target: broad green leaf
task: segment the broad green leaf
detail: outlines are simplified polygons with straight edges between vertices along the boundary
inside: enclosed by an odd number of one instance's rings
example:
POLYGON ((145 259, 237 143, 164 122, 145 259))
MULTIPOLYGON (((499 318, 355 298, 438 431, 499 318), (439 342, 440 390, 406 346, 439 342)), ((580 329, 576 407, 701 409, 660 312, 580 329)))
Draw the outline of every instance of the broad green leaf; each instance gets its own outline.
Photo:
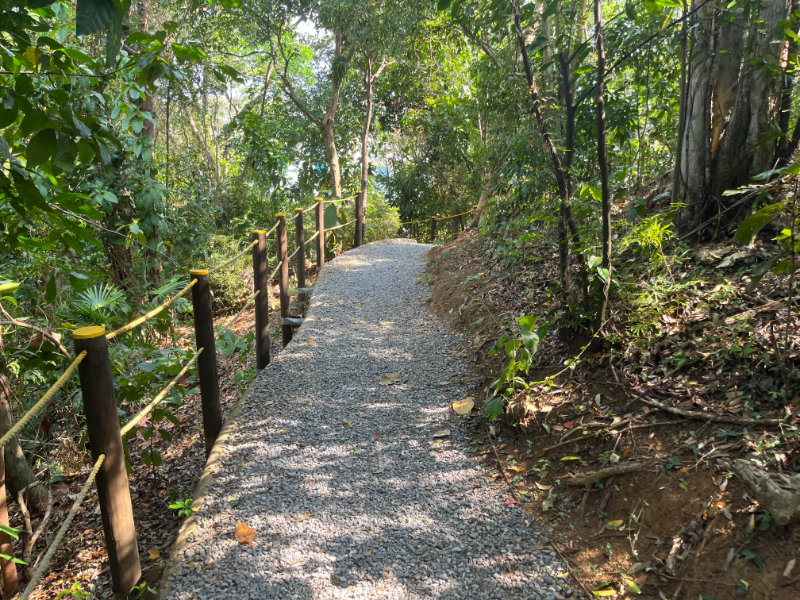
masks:
POLYGON ((492 420, 496 419, 502 413, 505 401, 505 398, 501 396, 495 396, 493 399, 486 403, 484 411, 487 416, 492 420))
POLYGON ((0 282, 0 294, 11 294, 15 292, 20 287, 20 283, 7 280, 0 282))
POLYGON ((752 215, 743 220, 736 232, 736 237, 738 242, 743 245, 750 245, 758 233, 781 213, 784 206, 780 203, 776 203, 764 207, 752 215))
POLYGON ((55 278, 52 274, 46 286, 45 297, 45 301, 48 303, 52 303, 55 299, 57 295, 57 287, 55 278))
POLYGON ((540 339, 538 334, 531 331, 522 331, 521 334, 522 340, 525 347, 529 351, 534 354, 538 351, 538 346, 540 339))
POLYGON ((339 225, 343 224, 343 221, 338 217, 337 212, 337 208, 336 204, 331 203, 325 207, 324 220, 324 229, 331 229, 339 225))
POLYGON ((520 317, 516 318, 521 327, 523 331, 532 331, 536 324, 538 320, 538 316, 534 315, 527 315, 529 316, 520 317))
POLYGON ((70 170, 74 167, 76 158, 78 153, 78 145, 67 135, 60 133, 58 136, 54 160, 55 164, 60 168, 64 170, 70 170))
POLYGON ((26 155, 28 167, 34 167, 43 164, 55 153, 57 144, 55 131, 51 129, 44 129, 35 135, 28 144, 26 155))
POLYGON ((443 11, 450 7, 451 3, 451 0, 438 0, 437 7, 438 11, 443 11))
POLYGON ((49 119, 45 113, 41 111, 36 110, 27 113, 20 124, 20 132, 23 136, 43 129, 47 126, 49 119))
POLYGON ((500 348, 504 344, 507 338, 503 334, 493 345, 490 349, 488 353, 489 357, 493 356, 500 348))
POLYGON ((0 104, 0 130, 6 127, 15 121, 18 115, 19 110, 15 103, 15 105, 12 108, 8 109, 4 107, 0 104))
POLYGON ((110 23, 116 12, 116 8, 114 0, 77 0, 76 15, 75 19, 76 25, 76 35, 83 36, 94 33, 104 28, 110 23))

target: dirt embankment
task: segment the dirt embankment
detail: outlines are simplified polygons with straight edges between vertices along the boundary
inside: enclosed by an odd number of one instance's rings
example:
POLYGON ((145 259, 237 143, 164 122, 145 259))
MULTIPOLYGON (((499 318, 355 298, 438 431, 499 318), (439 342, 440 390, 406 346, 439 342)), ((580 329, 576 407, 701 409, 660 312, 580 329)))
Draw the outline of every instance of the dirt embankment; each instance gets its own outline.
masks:
MULTIPOLYGON (((561 341, 553 330, 540 344, 536 360, 526 379, 534 382, 560 372, 551 385, 536 385, 516 393, 508 413, 490 423, 481 415, 489 387, 509 361, 502 350, 489 357, 490 348, 502 333, 515 335, 515 318, 548 306, 546 287, 552 276, 543 270, 508 273, 490 259, 488 243, 471 232, 430 252, 426 280, 431 286, 429 305, 446 323, 466 336, 465 352, 475 365, 475 409, 465 420, 475 431, 475 454, 485 457, 496 486, 509 488, 509 502, 517 502, 549 534, 588 597, 629 597, 697 600, 800 598, 800 565, 792 567, 799 552, 800 532, 796 526, 778 526, 733 472, 733 462, 778 442, 792 444, 797 440, 784 435, 788 430, 756 424, 732 407, 722 414, 702 411, 704 388, 696 371, 684 383, 696 397, 678 406, 689 418, 644 403, 629 374, 637 367, 648 378, 647 363, 630 359, 632 348, 609 347, 594 356, 584 356, 575 369, 564 369, 564 361, 580 353, 581 341, 561 341), (738 415, 744 423, 719 422, 738 415)), ((637 357, 649 351, 639 347, 637 357)), ((664 403, 671 410, 675 402, 664 403)))

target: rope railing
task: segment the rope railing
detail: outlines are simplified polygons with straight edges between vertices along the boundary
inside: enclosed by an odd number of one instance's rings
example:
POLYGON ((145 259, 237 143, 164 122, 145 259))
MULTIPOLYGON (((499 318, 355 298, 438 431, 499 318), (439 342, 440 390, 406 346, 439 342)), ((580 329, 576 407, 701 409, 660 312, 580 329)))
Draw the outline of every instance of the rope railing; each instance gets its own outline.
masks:
MULTIPOLYGON (((457 217, 466 215, 474 212, 474 208, 470 210, 457 214, 444 217, 435 217, 436 221, 442 221, 457 217)), ((404 225, 420 223, 427 222, 431 221, 434 217, 430 217, 432 218, 425 219, 399 223, 398 225, 404 225)))
POLYGON ((266 280, 271 281, 280 268, 283 263, 283 261, 279 261, 277 265, 273 271, 270 274, 266 280))
POLYGON ((32 577, 21 596, 21 600, 28 600, 42 576, 47 569, 59 545, 65 536, 80 506, 84 500, 102 465, 105 459, 105 454, 101 454, 96 461, 92 470, 77 496, 73 505, 44 556, 40 561, 39 565, 34 572, 32 577))
POLYGON ((47 407, 61 388, 63 387, 85 357, 87 353, 84 351, 77 356, 58 379, 32 408, 10 428, 7 433, 0 438, 0 450, 19 433, 19 431, 43 410, 47 407))
POLYGON ((260 294, 260 290, 254 293, 248 300, 245 304, 240 311, 239 311, 221 328, 217 334, 217 339, 221 338, 249 307, 255 300, 258 295, 260 294))
POLYGON ((334 227, 324 229, 325 233, 345 227, 353 223, 355 223, 355 220, 351 220, 351 221, 344 223, 334 227))
POLYGON ((196 280, 195 279, 179 292, 163 303, 145 314, 114 331, 110 333, 106 334, 106 339, 110 340, 117 336, 133 329, 158 314, 167 307, 185 295, 195 284, 196 280))
POLYGON ((141 418, 147 414, 161 402, 171 390, 174 386, 195 362, 203 351, 203 348, 200 348, 181 370, 153 399, 150 403, 129 419, 127 423, 121 428, 120 433, 123 438, 138 423, 141 418))
POLYGON ((209 270, 209 275, 213 274, 222 270, 235 263, 239 259, 243 256, 254 247, 259 242, 254 241, 241 251, 225 262, 209 270))
POLYGON ((358 194, 356 194, 351 196, 343 198, 335 198, 327 200, 323 200, 323 203, 327 204, 328 203, 343 202, 352 200, 356 198, 357 198, 358 194))
MULTIPOLYGON (((97 483, 100 496, 112 489, 118 494, 126 491, 128 478, 122 446, 116 449, 109 439, 116 439, 116 430, 124 440, 142 419, 164 401, 193 365, 200 375, 199 380, 206 448, 208 455, 222 427, 219 399, 219 383, 216 372, 216 341, 227 333, 243 314, 255 304, 257 369, 269 363, 269 284, 284 265, 294 258, 305 245, 317 239, 317 267, 324 265, 324 246, 319 239, 323 231, 333 231, 354 224, 355 220, 327 229, 318 217, 315 232, 274 268, 265 280, 263 275, 267 267, 267 256, 262 242, 278 230, 277 242, 281 252, 286 252, 286 221, 296 221, 295 230, 301 240, 302 214, 326 203, 339 203, 354 200, 355 196, 316 202, 307 208, 296 211, 292 219, 280 220, 267 232, 253 232, 256 238, 235 255, 212 269, 192 269, 192 279, 186 286, 157 306, 110 333, 97 326, 87 327, 73 333, 77 357, 44 395, 0 440, 0 450, 46 409, 82 363, 80 374, 89 439, 103 449, 53 541, 35 567, 35 573, 20 598, 28 599, 45 572, 101 469, 105 474, 97 483), (120 427, 117 415, 115 388, 107 341, 132 330, 160 313, 191 291, 194 311, 196 352, 158 393, 120 427), (253 249, 254 286, 256 290, 239 311, 214 332, 213 302, 209 276, 233 265, 253 249)), ((107 512, 107 507, 101 506, 106 539, 114 539, 128 551, 135 548, 136 540, 135 526, 128 514, 107 512)), ((127 589, 135 585, 138 578, 139 566, 123 565, 110 553, 111 571, 115 586, 127 589)), ((285 303, 290 300, 288 279, 282 271, 278 281, 281 291, 281 316, 286 317, 289 308, 285 303)), ((292 324, 282 323, 283 344, 290 342, 292 324)), ((298 281, 305 281, 305 261, 298 261, 298 281)))

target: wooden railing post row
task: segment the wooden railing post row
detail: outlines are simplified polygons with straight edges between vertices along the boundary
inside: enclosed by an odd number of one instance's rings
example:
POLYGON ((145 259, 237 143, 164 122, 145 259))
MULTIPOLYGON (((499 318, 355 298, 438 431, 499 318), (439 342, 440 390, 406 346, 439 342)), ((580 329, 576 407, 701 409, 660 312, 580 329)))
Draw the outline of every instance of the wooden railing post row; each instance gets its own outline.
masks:
POLYGON ((358 192, 356 199, 356 222, 353 247, 355 248, 359 247, 363 244, 364 236, 365 203, 366 192, 358 192))
POLYGON ((277 257, 281 264, 278 270, 279 283, 281 324, 282 342, 284 347, 292 340, 292 326, 282 320, 289 318, 290 304, 288 262, 288 244, 287 239, 286 216, 283 212, 275 215, 278 222, 276 233, 277 247, 277 257))
POLYGON ((324 248, 325 244, 324 235, 324 203, 323 198, 316 198, 317 203, 315 212, 317 237, 316 242, 317 264, 317 273, 318 275, 325 263, 324 248))
POLYGON ((271 343, 269 329, 269 296, 268 265, 266 247, 266 232, 262 230, 255 230, 251 233, 253 241, 258 242, 253 248, 253 257, 254 293, 259 292, 254 301, 255 321, 255 335, 256 367, 260 370, 266 367, 271 362, 271 343))
POLYGON ((436 238, 437 223, 437 219, 434 215, 431 220, 432 223, 431 228, 431 234, 430 243, 434 243, 436 238))
POLYGON ((303 212, 303 208, 295 208, 295 234, 298 251, 296 257, 296 266, 297 288, 306 288, 305 257, 305 240, 303 212))
POLYGON ((200 387, 206 456, 208 457, 222 427, 222 420, 215 339, 211 293, 208 270, 202 269, 194 269, 190 271, 191 279, 198 280, 192 289, 192 295, 195 329, 195 341, 197 350, 203 349, 197 361, 197 368, 200 387))
POLYGON ((105 327, 91 326, 73 330, 73 337, 76 356, 84 351, 88 353, 78 367, 90 448, 93 462, 104 453, 105 459, 96 478, 97 489, 112 582, 113 592, 126 597, 142 576, 125 458, 120 431, 119 418, 105 327))

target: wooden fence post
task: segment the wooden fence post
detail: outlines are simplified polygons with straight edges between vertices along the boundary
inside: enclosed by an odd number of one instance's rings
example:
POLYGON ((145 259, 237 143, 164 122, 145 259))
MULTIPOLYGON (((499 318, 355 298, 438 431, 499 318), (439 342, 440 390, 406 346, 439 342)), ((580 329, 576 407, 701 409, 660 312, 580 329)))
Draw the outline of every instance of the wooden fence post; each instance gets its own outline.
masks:
POLYGON ((222 421, 215 341, 211 293, 208 270, 198 269, 190 271, 191 278, 198 281, 192 288, 192 295, 195 329, 195 341, 197 349, 204 349, 197 361, 197 369, 200 386, 206 454, 207 458, 222 427, 222 421))
POLYGON ((255 335, 256 367, 260 370, 266 367, 271 362, 271 343, 269 329, 269 295, 268 266, 266 248, 266 232, 262 230, 254 230, 251 238, 258 243, 253 248, 254 293, 259 292, 254 301, 255 321, 255 335))
POLYGON ((73 337, 76 356, 85 350, 87 354, 78 367, 92 460, 96 461, 100 455, 105 454, 105 459, 97 474, 96 483, 112 582, 112 588, 115 593, 127 596, 140 579, 141 571, 129 486, 119 422, 119 418, 105 328, 97 325, 73 330, 73 337))
POLYGON ((430 243, 434 243, 436 238, 437 223, 437 219, 436 217, 432 217, 431 222, 432 222, 431 229, 431 234, 430 243))
POLYGON ((284 347, 289 344, 292 338, 292 325, 288 324, 284 320, 289 318, 290 304, 289 283, 288 262, 288 244, 287 239, 286 216, 283 212, 275 215, 278 221, 276 234, 277 246, 277 258, 281 263, 278 270, 280 297, 280 306, 281 322, 282 342, 284 347))
POLYGON ((324 248, 325 245, 324 240, 324 203, 323 198, 316 198, 317 203, 315 212, 317 237, 316 241, 317 263, 317 273, 318 275, 325 263, 324 248))
POLYGON ((363 244, 364 236, 365 201, 365 192, 358 192, 356 199, 356 223, 353 247, 356 248, 363 244))
POLYGON ((296 266, 297 288, 301 289, 306 287, 305 260, 305 252, 304 215, 302 208, 295 208, 296 215, 295 224, 296 244, 299 249, 296 256, 296 266))

